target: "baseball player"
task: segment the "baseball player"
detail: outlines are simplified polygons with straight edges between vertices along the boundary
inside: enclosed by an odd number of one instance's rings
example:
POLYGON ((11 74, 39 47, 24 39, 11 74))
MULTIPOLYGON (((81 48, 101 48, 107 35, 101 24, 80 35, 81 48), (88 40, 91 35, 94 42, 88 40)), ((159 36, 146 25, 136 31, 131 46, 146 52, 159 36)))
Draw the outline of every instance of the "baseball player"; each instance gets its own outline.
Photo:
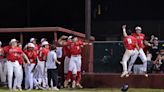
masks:
POLYGON ((38 68, 40 68, 40 81, 42 81, 43 85, 43 87, 46 87, 47 83, 47 78, 46 73, 45 62, 47 58, 47 55, 49 51, 49 43, 47 41, 43 41, 45 42, 42 42, 41 46, 42 46, 39 51, 38 60, 39 58, 38 62, 38 66, 37 64, 38 68))
POLYGON ((31 44, 32 42, 35 46, 34 50, 38 53, 39 47, 36 42, 36 38, 31 38, 30 41, 31 44))
POLYGON ((42 38, 40 42, 42 43, 43 42, 48 40, 46 38, 42 38))
MULTIPOLYGON (((16 78, 14 79, 14 85, 13 85, 13 89, 16 91, 17 91, 17 87, 22 84, 22 81, 23 81, 23 68, 22 68, 22 65, 25 63, 25 61, 24 60, 26 60, 26 62, 30 63, 29 60, 27 57, 24 53, 23 54, 22 53, 19 53, 18 57, 19 55, 18 62, 19 62, 20 75, 19 75, 19 78, 16 78), (24 54, 24 55, 23 55, 24 54)), ((18 46, 19 48, 22 49, 22 44, 21 43, 18 43, 18 46)), ((21 89, 19 89, 20 91, 21 89)))
MULTIPOLYGON (((63 46, 65 55, 64 66, 64 71, 65 79, 66 81, 66 77, 68 72, 70 59, 71 54, 70 53, 70 46, 65 46, 64 47, 63 46)), ((72 42, 72 39, 71 38, 73 37, 69 36, 67 40, 68 43, 72 42)))
POLYGON ((80 88, 82 88, 81 83, 80 85, 81 75, 81 47, 83 44, 83 42, 77 39, 79 38, 75 37, 74 37, 71 43, 67 43, 70 47, 71 59, 70 57, 69 67, 68 71, 67 78, 64 84, 66 87, 68 84, 69 80, 71 80, 71 74, 72 76, 72 88, 75 88, 76 86, 80 88))
POLYGON ((142 32, 142 28, 138 26, 136 28, 135 26, 135 31, 137 32, 133 33, 132 32, 132 36, 133 36, 137 39, 137 43, 139 47, 139 51, 138 52, 140 53, 134 53, 136 54, 132 56, 130 61, 129 64, 128 68, 128 72, 131 73, 131 71, 132 67, 138 56, 139 56, 143 63, 143 71, 145 76, 148 77, 147 70, 147 58, 143 50, 144 46, 144 41, 147 42, 143 39, 145 39, 145 35, 142 33, 140 32, 142 32))
POLYGON ((34 80, 33 82, 34 78, 33 80, 33 74, 32 70, 34 69, 35 65, 36 65, 37 53, 35 50, 35 45, 32 43, 28 43, 27 48, 28 49, 23 52, 27 55, 27 56, 30 62, 31 63, 27 65, 26 73, 27 71, 26 76, 26 85, 25 85, 27 90, 28 87, 30 91, 31 90, 33 89, 34 80))
MULTIPOLYGON (((9 44, 11 45, 6 48, 5 48, 4 52, 5 51, 8 62, 7 60, 7 67, 8 81, 8 86, 11 91, 13 90, 12 84, 13 80, 12 82, 13 77, 13 73, 14 71, 15 78, 18 79, 20 79, 21 72, 19 63, 18 59, 19 60, 21 54, 22 54, 24 58, 25 56, 23 53, 22 49, 20 49, 17 45, 17 40, 15 39, 11 39, 10 43, 9 44)), ((21 84, 19 80, 16 81, 18 82, 15 82, 19 84, 15 84, 18 86, 16 87, 20 90, 22 90, 21 88, 21 84)))
POLYGON ((6 81, 6 72, 7 74, 6 70, 7 72, 6 67, 6 60, 4 58, 4 49, 2 47, 2 42, 0 40, 0 78, 2 83, 5 83, 6 81))
POLYGON ((39 50, 41 46, 41 45, 44 41, 48 41, 47 40, 46 38, 41 38, 40 43, 38 46, 39 50))
MULTIPOLYGON (((92 45, 91 43, 87 43, 83 42, 76 37, 75 36, 72 40, 72 42, 68 42, 60 40, 59 43, 60 44, 64 46, 68 46, 70 50, 70 55, 71 55, 69 63, 68 74, 67 72, 67 77, 64 83, 64 87, 67 87, 69 82, 71 81, 71 75, 72 77, 72 88, 73 88, 77 87, 82 88, 81 83, 80 85, 81 75, 81 47, 83 47, 83 45, 90 44, 88 45, 92 45)), ((69 37, 65 36, 62 36, 63 37, 60 37, 64 39, 69 37)))
MULTIPOLYGON (((65 88, 69 86, 67 85, 68 83, 66 82, 71 82, 71 80, 67 80, 68 71, 69 67, 70 57, 71 57, 70 48, 69 44, 72 42, 72 38, 71 40, 72 36, 67 37, 69 36, 63 36, 65 35, 62 36, 58 39, 58 43, 63 46, 63 53, 65 54, 63 54, 65 58, 64 63, 64 74, 65 80, 64 84, 66 84, 64 86, 65 88)), ((70 74, 72 74, 72 71, 70 71, 70 74)))
POLYGON ((127 34, 126 29, 126 25, 123 25, 122 27, 123 31, 123 35, 124 37, 123 41, 125 49, 126 49, 122 59, 122 62, 121 63, 123 67, 123 71, 121 75, 121 77, 127 76, 128 78, 127 64, 128 61, 130 57, 134 55, 136 53, 138 53, 137 49, 139 49, 137 42, 137 39, 135 37, 131 36, 131 33, 127 34))

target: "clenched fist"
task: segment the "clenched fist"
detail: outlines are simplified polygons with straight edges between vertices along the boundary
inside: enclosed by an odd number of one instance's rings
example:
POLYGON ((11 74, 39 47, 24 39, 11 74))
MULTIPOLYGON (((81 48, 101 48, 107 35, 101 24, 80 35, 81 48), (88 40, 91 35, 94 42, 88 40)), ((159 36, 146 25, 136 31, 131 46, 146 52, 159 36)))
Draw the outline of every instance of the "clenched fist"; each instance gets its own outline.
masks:
POLYGON ((124 25, 123 24, 122 29, 125 29, 126 27, 126 25, 124 25))

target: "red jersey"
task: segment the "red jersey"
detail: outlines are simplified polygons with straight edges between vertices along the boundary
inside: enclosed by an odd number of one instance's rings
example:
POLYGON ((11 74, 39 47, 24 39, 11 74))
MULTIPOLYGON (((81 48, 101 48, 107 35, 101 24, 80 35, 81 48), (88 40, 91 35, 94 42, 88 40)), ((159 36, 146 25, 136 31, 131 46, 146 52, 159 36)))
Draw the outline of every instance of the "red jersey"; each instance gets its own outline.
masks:
POLYGON ((36 43, 35 45, 34 52, 35 50, 38 54, 39 47, 36 43))
POLYGON ((15 62, 15 61, 20 59, 18 58, 20 58, 22 53, 23 53, 22 49, 21 49, 18 47, 10 47, 6 53, 7 53, 7 60, 12 61, 10 62, 15 62))
POLYGON ((66 56, 70 57, 71 55, 70 50, 70 46, 64 46, 63 48, 64 56, 66 56))
POLYGON ((79 42, 71 42, 70 47, 70 51, 71 55, 80 55, 81 53, 81 45, 83 45, 83 42, 81 41, 77 41, 79 42))
POLYGON ((3 59, 4 57, 4 49, 0 47, 0 59, 3 59))
POLYGON ((131 35, 133 36, 137 39, 137 43, 139 47, 140 48, 144 48, 144 43, 143 42, 145 38, 145 35, 141 33, 142 34, 138 34, 134 33, 131 35))
POLYGON ((71 41, 67 41, 67 45, 63 47, 64 56, 66 56, 70 57, 71 55, 70 50, 70 46, 72 42, 71 41))
POLYGON ((38 51, 40 47, 41 49, 41 44, 38 45, 38 51))
POLYGON ((4 46, 3 48, 5 56, 7 54, 10 48, 10 46, 4 46))
POLYGON ((34 51, 25 50, 24 52, 27 56, 30 62, 31 63, 35 64, 36 62, 37 57, 37 53, 38 52, 34 51))
POLYGON ((39 60, 41 61, 45 61, 43 57, 47 57, 47 55, 49 51, 50 50, 46 48, 42 48, 42 46, 39 52, 39 60))
POLYGON ((127 36, 126 38, 125 36, 123 42, 126 49, 130 50, 134 50, 136 48, 137 40, 135 37, 131 36, 127 36))
POLYGON ((23 63, 23 54, 20 54, 18 58, 18 61, 21 66, 23 63))

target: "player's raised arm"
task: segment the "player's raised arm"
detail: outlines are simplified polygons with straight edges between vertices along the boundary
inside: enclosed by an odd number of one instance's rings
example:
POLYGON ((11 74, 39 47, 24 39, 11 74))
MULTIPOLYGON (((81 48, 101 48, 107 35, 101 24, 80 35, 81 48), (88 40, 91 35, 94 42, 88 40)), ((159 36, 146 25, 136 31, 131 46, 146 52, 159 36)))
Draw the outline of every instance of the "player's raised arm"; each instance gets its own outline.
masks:
POLYGON ((122 27, 123 33, 124 38, 125 37, 128 36, 126 32, 126 25, 123 25, 122 27))

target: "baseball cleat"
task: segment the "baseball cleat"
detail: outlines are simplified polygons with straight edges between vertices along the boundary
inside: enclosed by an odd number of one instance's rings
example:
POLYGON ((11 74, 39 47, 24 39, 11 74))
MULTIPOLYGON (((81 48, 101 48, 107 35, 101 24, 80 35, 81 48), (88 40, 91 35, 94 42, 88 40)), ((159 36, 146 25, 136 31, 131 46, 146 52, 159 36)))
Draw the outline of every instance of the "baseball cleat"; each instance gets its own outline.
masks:
POLYGON ((124 75, 127 77, 129 77, 129 74, 124 75))
POLYGON ((52 90, 54 91, 58 91, 60 90, 56 87, 53 87, 52 90))
POLYGON ((47 90, 47 89, 41 86, 38 86, 39 89, 43 90, 47 90))
POLYGON ((53 90, 51 89, 53 88, 48 88, 49 91, 53 90))
POLYGON ((84 87, 79 83, 77 83, 76 86, 77 87, 81 89, 84 87))
POLYGON ((144 76, 147 77, 148 77, 148 76, 147 72, 144 72, 144 76))
POLYGON ((148 77, 148 74, 144 74, 145 77, 148 77))
POLYGON ((76 86, 76 82, 74 80, 72 83, 72 88, 75 88, 76 86))
POLYGON ((68 86, 68 82, 69 84, 68 80, 65 80, 64 83, 64 88, 67 88, 68 86))
POLYGON ((18 90, 22 92, 23 91, 21 87, 19 87, 18 90))
POLYGON ((17 91, 19 90, 15 88, 11 91, 17 91))

